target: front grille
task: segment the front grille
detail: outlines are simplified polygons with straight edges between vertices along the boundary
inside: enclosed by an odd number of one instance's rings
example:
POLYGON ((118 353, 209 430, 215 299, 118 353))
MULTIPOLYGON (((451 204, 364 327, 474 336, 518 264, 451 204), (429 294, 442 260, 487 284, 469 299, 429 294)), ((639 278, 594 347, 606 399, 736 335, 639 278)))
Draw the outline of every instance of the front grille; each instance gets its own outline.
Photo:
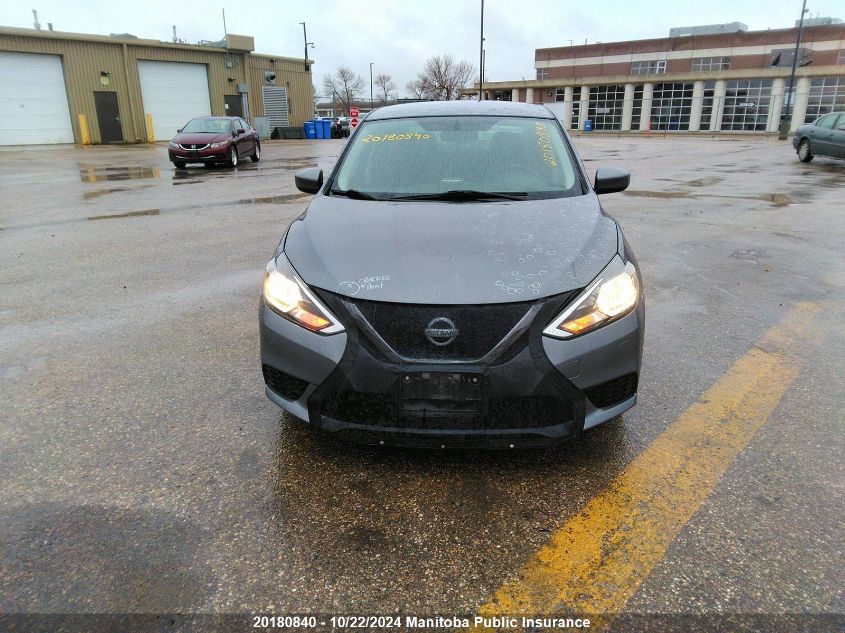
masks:
POLYGON ((617 378, 591 387, 584 390, 586 396, 596 407, 605 408, 617 404, 626 400, 635 394, 637 390, 638 380, 638 374, 632 373, 617 378))
POLYGON ((517 324, 526 314, 532 306, 532 302, 458 306, 443 306, 388 303, 358 300, 348 302, 355 306, 379 336, 398 354, 407 359, 422 361, 469 361, 481 359, 496 346, 517 324), (451 341, 443 333, 452 329, 452 323, 458 332, 451 341), (435 343, 426 336, 427 328, 435 343))
POLYGON ((262 367, 265 382, 270 389, 289 400, 298 400, 303 394, 309 385, 309 383, 265 364, 262 367))
POLYGON ((207 144, 180 144, 180 147, 185 150, 193 151, 197 151, 205 149, 210 146, 207 144))

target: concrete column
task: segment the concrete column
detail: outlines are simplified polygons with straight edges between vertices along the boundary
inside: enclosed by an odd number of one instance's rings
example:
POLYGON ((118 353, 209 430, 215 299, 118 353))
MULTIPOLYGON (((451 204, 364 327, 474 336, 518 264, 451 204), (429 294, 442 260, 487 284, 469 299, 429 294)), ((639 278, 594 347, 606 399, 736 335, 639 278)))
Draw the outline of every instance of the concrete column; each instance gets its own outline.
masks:
POLYGON ((648 131, 651 117, 651 110, 653 95, 653 91, 654 83, 645 83, 643 86, 643 93, 640 120, 640 131, 648 131))
POLYGON ((780 121, 782 115, 785 90, 785 81, 782 77, 773 79, 772 92, 766 129, 769 132, 778 132, 780 121))
POLYGON ((794 131, 803 124, 807 108, 811 80, 807 77, 801 77, 796 84, 794 99, 794 104, 792 107, 792 114, 790 131, 794 131))
POLYGON ((520 89, 515 87, 512 91, 512 101, 516 102, 520 101, 520 89))
POLYGON ((632 113, 634 94, 634 84, 626 84, 624 90, 624 97, 622 113, 621 130, 624 131, 631 131, 632 113))
POLYGON ((589 97, 590 88, 587 84, 581 87, 580 107, 579 122, 579 129, 584 131, 584 122, 588 119, 589 97))
POLYGON ((527 88, 526 89, 526 102, 529 103, 534 103, 534 89, 530 87, 529 87, 527 88))
POLYGON ((716 80, 714 88, 714 98, 710 124, 710 131, 716 131, 720 130, 723 116, 726 91, 726 82, 723 80, 716 80))
POLYGON ((704 81, 694 81, 689 129, 689 131, 699 131, 700 127, 704 96, 704 81))
POLYGON ((564 118, 563 122, 564 128, 567 131, 571 129, 571 125, 573 108, 573 86, 566 86, 564 89, 564 118))

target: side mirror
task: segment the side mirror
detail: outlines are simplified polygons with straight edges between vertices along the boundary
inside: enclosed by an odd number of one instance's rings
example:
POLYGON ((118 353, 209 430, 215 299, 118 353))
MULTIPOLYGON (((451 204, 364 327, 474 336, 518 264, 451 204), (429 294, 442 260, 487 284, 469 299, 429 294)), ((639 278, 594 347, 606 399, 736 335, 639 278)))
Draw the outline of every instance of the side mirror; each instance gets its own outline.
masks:
POLYGON ((312 167, 298 171, 295 175, 295 182, 297 189, 305 193, 315 194, 319 191, 323 183, 323 173, 320 168, 312 167))
POLYGON ((182 129, 180 128, 181 129, 177 129, 177 134, 182 132, 182 129))
POLYGON ((239 135, 244 134, 245 132, 245 130, 241 128, 239 128, 236 130, 236 134, 239 135))
POLYGON ((600 167, 596 170, 594 188, 596 194, 598 195, 623 191, 628 188, 630 181, 630 174, 628 171, 614 167, 600 167))

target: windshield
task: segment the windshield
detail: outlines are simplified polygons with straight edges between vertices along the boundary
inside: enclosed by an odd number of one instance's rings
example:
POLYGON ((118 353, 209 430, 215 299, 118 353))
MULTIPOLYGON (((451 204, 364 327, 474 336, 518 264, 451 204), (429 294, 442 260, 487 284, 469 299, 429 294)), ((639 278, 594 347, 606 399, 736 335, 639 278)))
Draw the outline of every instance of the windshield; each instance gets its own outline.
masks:
POLYGON ((483 116, 443 116, 377 120, 363 123, 336 174, 331 191, 355 191, 379 199, 462 191, 521 194, 525 198, 548 198, 580 195, 582 191, 573 162, 563 137, 554 121, 548 119, 483 116))
POLYGON ((182 133, 212 133, 216 134, 225 133, 231 131, 231 123, 228 119, 218 118, 197 118, 188 122, 182 130, 182 133))

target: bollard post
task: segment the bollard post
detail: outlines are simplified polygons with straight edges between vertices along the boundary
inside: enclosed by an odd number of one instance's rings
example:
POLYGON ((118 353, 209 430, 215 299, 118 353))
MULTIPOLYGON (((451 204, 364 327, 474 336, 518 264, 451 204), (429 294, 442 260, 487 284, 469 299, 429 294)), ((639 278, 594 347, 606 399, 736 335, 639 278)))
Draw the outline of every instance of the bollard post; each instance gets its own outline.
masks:
POLYGON ((88 145, 91 143, 90 138, 90 132, 86 115, 82 113, 78 113, 78 120, 80 132, 80 140, 82 145, 88 145))
POLYGON ((146 128, 148 140, 149 144, 155 144, 155 138, 153 125, 153 121, 151 113, 146 113, 146 128))

